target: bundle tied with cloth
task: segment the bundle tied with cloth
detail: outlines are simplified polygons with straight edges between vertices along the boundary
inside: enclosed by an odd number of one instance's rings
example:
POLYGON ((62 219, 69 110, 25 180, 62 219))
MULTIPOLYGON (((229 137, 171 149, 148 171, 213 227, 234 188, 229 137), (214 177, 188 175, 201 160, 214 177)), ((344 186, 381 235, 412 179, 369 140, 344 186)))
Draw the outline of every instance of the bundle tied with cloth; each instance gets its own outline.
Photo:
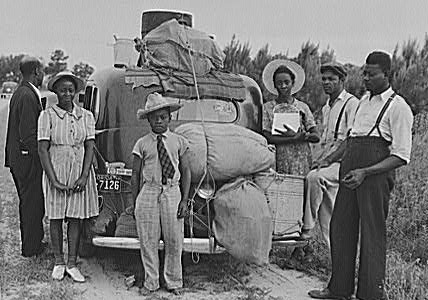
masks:
POLYGON ((208 73, 213 69, 222 69, 225 55, 217 43, 205 33, 184 25, 180 25, 176 19, 172 19, 163 23, 148 33, 142 40, 137 40, 141 45, 141 56, 145 65, 160 68, 167 68, 192 73, 193 71, 198 75, 203 75, 208 73))
POLYGON ((207 178, 212 180, 212 184, 216 186, 223 185, 207 201, 212 201, 215 214, 212 227, 215 238, 230 254, 241 261, 263 265, 268 263, 268 255, 271 247, 272 233, 272 218, 265 194, 251 179, 254 174, 267 170, 275 164, 275 153, 268 145, 264 137, 246 128, 232 124, 204 123, 188 123, 177 127, 175 132, 184 136, 189 142, 188 159, 192 175, 192 182, 196 185, 207 178))

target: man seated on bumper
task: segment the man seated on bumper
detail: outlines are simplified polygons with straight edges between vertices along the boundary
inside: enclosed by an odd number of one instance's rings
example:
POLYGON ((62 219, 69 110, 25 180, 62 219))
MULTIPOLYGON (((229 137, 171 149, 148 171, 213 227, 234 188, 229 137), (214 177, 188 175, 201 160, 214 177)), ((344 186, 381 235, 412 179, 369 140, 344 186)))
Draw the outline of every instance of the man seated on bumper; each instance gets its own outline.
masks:
POLYGON ((312 238, 316 221, 318 216, 323 237, 329 248, 330 247, 329 234, 330 222, 336 196, 339 186, 339 174, 340 160, 334 161, 330 160, 328 156, 337 149, 338 145, 345 139, 353 121, 356 109, 359 101, 356 97, 345 90, 344 85, 347 74, 345 69, 341 64, 334 62, 323 64, 320 69, 322 76, 322 84, 324 92, 330 97, 322 110, 323 116, 323 125, 324 131, 321 140, 320 149, 314 153, 314 160, 311 169, 306 178, 306 196, 304 208, 304 223, 301 238, 306 239, 312 238))

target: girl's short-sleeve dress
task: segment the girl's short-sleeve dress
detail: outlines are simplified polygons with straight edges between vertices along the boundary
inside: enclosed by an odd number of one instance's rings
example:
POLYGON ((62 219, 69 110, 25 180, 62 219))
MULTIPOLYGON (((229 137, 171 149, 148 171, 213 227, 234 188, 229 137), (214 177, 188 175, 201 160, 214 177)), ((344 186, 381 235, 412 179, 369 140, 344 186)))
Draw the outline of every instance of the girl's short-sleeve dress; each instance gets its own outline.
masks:
MULTIPOLYGON (((81 174, 82 170, 85 150, 84 143, 86 140, 95 139, 95 122, 92 113, 75 104, 71 113, 61 109, 57 104, 49 107, 40 114, 38 125, 38 141, 47 140, 50 142, 49 155, 56 175, 59 182, 68 186, 72 187, 81 174)), ((62 192, 53 187, 45 172, 43 175, 42 184, 45 199, 46 216, 50 219, 76 218, 83 219, 97 216, 99 212, 98 199, 95 175, 93 166, 91 166, 85 189, 80 192, 62 192)))
MULTIPOLYGON (((283 174, 288 174, 306 176, 309 171, 312 162, 311 155, 311 150, 308 142, 304 141, 300 142, 280 145, 276 145, 276 171, 283 174)), ((311 128, 316 126, 313 116, 308 106, 304 102, 294 99, 293 103, 290 104, 286 103, 278 103, 274 100, 264 104, 263 115, 263 130, 271 132, 273 123, 273 119, 274 113, 281 113, 298 112, 301 116, 301 126, 307 131, 311 128)))

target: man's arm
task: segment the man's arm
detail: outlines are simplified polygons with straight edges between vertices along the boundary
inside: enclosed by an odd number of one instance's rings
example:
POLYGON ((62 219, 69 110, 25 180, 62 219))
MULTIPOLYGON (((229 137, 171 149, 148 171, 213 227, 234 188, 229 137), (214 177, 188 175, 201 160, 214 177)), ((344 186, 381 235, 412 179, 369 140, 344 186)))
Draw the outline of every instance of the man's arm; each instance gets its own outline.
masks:
POLYGON ((342 180, 346 187, 353 189, 357 188, 364 180, 368 176, 374 175, 387 172, 397 168, 406 164, 404 160, 394 155, 390 155, 390 156, 381 161, 380 162, 365 168, 357 169, 351 171, 346 174, 342 180))
POLYGON ((32 153, 38 153, 37 132, 38 119, 40 112, 39 107, 35 101, 37 100, 31 91, 25 91, 19 99, 18 109, 19 113, 19 138, 24 144, 28 149, 32 153))
POLYGON ((311 168, 319 170, 321 168, 327 167, 336 162, 340 161, 344 154, 346 148, 347 140, 343 140, 339 145, 336 150, 326 157, 325 158, 318 161, 314 162, 311 168))

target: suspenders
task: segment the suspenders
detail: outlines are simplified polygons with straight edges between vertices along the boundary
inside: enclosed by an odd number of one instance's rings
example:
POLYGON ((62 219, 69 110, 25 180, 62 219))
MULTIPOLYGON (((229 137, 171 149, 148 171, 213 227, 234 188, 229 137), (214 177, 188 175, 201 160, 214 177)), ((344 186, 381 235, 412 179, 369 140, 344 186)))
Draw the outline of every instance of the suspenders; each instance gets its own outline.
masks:
POLYGON ((336 141, 338 137, 338 133, 341 120, 347 104, 348 103, 350 99, 354 97, 352 94, 345 102, 343 106, 342 107, 337 120, 336 122, 334 134, 334 140, 336 141))
POLYGON ((375 124, 372 129, 371 129, 367 135, 368 137, 375 129, 377 130, 380 137, 383 138, 379 128, 379 125, 387 109, 390 105, 393 99, 394 99, 396 95, 395 91, 389 98, 382 108, 378 116, 375 124))

